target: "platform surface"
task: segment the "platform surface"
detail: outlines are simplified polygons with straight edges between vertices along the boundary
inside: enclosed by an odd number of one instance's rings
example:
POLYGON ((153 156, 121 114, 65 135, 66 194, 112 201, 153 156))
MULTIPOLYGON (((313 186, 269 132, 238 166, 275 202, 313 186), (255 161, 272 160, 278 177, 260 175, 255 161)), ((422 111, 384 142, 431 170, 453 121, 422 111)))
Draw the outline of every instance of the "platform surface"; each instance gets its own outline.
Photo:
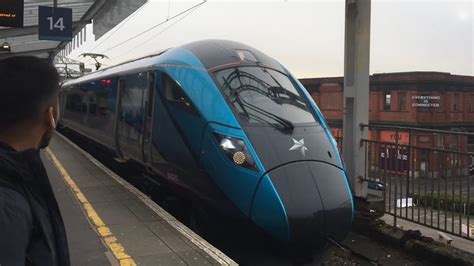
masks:
POLYGON ((79 148, 65 139, 61 136, 56 136, 52 139, 49 149, 42 153, 42 158, 51 181, 65 223, 71 257, 72 265, 225 265, 234 264, 233 261, 191 231, 136 189, 111 172, 79 148))

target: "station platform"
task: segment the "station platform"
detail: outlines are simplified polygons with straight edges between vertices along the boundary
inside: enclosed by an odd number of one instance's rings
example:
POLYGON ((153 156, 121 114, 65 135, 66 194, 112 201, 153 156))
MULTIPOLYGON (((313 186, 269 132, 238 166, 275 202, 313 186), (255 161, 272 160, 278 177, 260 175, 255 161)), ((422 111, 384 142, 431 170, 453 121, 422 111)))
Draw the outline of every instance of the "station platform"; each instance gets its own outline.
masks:
POLYGON ((237 265, 234 261, 221 252, 190 230, 137 189, 109 170, 90 155, 58 133, 52 140, 50 145, 41 155, 47 171, 65 223, 72 265, 237 265))

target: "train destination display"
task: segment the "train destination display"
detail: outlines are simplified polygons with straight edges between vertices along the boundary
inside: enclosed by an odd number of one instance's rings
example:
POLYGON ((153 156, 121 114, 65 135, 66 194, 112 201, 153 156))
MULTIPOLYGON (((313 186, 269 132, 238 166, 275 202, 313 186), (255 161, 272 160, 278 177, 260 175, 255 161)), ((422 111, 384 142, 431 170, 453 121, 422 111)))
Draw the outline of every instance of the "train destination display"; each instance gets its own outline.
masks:
POLYGON ((24 0, 2 0, 0 6, 0 26, 9 27, 23 27, 24 5, 24 0))

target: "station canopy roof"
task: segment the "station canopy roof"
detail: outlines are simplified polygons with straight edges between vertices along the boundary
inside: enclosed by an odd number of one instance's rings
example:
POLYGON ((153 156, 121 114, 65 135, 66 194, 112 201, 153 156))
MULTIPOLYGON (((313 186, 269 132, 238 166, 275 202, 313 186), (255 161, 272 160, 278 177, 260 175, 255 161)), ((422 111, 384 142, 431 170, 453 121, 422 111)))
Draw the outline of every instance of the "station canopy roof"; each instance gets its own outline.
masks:
MULTIPOLYGON (((68 44, 68 42, 60 41, 38 40, 38 6, 51 6, 55 5, 53 0, 24 0, 24 24, 22 28, 14 28, 0 27, 0 46, 6 41, 10 46, 10 52, 0 52, 0 59, 16 55, 33 55, 42 58, 51 59, 68 44)), ((57 7, 64 7, 72 9, 73 23, 73 36, 75 36, 88 24, 94 19, 102 19, 112 15, 106 14, 120 3, 119 0, 57 0, 57 7)), ((126 2, 134 2, 131 0, 121 1, 126 2)), ((139 0, 142 4, 147 1, 139 0)), ((135 7, 131 12, 136 11, 135 7)), ((109 28, 104 29, 109 31, 109 28)))

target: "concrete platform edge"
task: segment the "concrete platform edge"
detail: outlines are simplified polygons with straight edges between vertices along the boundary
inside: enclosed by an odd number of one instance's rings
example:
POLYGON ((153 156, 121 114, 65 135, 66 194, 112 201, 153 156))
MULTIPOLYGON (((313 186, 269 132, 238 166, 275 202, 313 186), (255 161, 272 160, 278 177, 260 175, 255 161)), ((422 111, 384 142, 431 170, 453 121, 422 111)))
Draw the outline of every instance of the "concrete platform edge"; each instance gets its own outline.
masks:
POLYGON ((66 142, 83 155, 94 164, 120 184, 144 203, 148 207, 186 238, 207 254, 217 262, 222 265, 239 265, 226 255, 188 228, 144 194, 139 190, 120 177, 110 170, 88 153, 61 134, 56 131, 56 135, 66 142))

